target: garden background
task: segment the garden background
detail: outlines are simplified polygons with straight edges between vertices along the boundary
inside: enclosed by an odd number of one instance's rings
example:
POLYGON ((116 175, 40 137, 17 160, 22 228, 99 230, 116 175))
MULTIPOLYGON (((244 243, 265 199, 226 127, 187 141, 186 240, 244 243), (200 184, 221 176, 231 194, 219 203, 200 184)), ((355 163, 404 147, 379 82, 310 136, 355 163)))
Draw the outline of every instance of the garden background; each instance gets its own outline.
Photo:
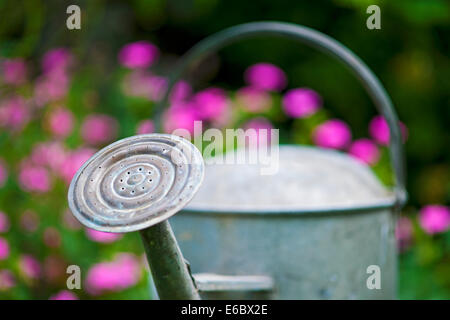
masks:
MULTIPOLYGON (((450 3, 445 0, 320 0, 316 1, 158 0, 108 1, 0 0, 0 299, 149 299, 148 279, 140 242, 136 234, 117 235, 101 233, 81 227, 68 212, 66 199, 68 184, 78 167, 98 149, 119 138, 153 131, 152 112, 164 89, 166 77, 180 56, 201 39, 226 27, 245 22, 261 20, 276 20, 300 24, 314 28, 337 39, 357 54, 378 76, 392 98, 402 124, 408 168, 409 201, 403 211, 397 230, 400 254, 399 299, 450 299, 450 186, 449 177, 450 63, 449 59, 450 3), (82 289, 70 291, 66 288, 66 267, 72 264, 80 265, 83 278, 82 289), (366 7, 375 3, 381 7, 381 30, 368 30, 366 7), (81 30, 68 30, 66 8, 73 3, 81 7, 81 30)), ((280 128, 281 142, 313 144, 346 152, 369 164, 382 181, 389 185, 391 179, 386 144, 390 136, 384 120, 376 115, 373 105, 354 77, 342 66, 317 51, 285 39, 265 38, 240 42, 208 57, 193 69, 176 86, 164 117, 164 129, 169 132, 178 126, 191 130, 193 120, 204 120, 210 127, 280 128)))

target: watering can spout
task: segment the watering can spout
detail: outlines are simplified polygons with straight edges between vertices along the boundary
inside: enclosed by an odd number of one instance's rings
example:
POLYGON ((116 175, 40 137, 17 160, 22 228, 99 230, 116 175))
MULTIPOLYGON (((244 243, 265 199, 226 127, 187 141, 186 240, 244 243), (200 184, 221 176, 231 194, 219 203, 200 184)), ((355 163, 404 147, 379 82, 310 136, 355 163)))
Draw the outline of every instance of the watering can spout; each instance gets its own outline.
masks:
POLYGON ((184 259, 168 221, 164 221, 147 229, 140 231, 150 269, 152 273, 153 280, 157 290, 160 299, 188 300, 196 300, 200 299, 198 292, 187 264, 184 259))

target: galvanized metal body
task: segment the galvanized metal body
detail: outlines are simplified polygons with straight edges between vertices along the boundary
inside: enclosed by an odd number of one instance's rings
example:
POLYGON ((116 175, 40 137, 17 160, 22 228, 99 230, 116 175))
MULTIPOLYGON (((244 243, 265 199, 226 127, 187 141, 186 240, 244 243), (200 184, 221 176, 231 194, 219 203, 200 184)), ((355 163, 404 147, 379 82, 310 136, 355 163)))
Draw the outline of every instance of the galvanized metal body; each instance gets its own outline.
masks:
POLYGON ((214 273, 224 275, 263 275, 271 277, 274 281, 275 291, 262 293, 243 289, 240 294, 235 291, 217 290, 219 292, 202 292, 202 298, 236 299, 241 298, 296 299, 396 299, 397 265, 395 241, 393 234, 394 228, 394 218, 390 209, 365 211, 365 213, 350 213, 346 212, 329 215, 314 214, 310 215, 298 214, 272 214, 264 215, 252 214, 181 212, 170 220, 184 257, 190 262, 192 273, 214 273), (371 275, 366 272, 368 265, 378 265, 381 269, 381 289, 369 290, 366 285, 367 278, 371 275))
MULTIPOLYGON (((396 250, 394 232, 395 219, 393 213, 395 197, 379 183, 368 167, 349 156, 336 151, 297 146, 281 146, 279 153, 279 171, 274 175, 263 176, 259 174, 261 165, 206 165, 205 179, 197 194, 184 210, 170 219, 177 239, 185 257, 190 262, 192 273, 211 273, 234 276, 256 275, 272 277, 274 284, 274 291, 264 293, 263 297, 277 299, 393 299, 396 295, 396 250), (380 266, 381 272, 381 290, 369 289, 366 283, 368 277, 367 268, 372 265, 380 266)), ((237 298, 236 292, 217 289, 221 294, 205 292, 203 297, 237 298)), ((261 292, 247 290, 247 298, 261 298, 261 292)))

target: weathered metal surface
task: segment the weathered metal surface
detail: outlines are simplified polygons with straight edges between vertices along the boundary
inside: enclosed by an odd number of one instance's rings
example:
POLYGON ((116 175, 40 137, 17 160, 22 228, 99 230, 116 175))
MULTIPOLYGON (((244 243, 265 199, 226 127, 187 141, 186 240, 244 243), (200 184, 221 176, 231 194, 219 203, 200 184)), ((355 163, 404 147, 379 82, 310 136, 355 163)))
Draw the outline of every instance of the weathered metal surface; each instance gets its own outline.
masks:
POLYGON ((165 221, 151 227, 140 231, 150 269, 152 273, 154 283, 160 299, 182 300, 187 299, 192 300, 196 300, 200 299, 196 286, 192 279, 182 254, 178 246, 169 223, 165 221))
MULTIPOLYGON (((367 167, 348 156, 334 151, 288 146, 280 146, 280 172, 273 176, 260 176, 256 167, 249 165, 237 165, 230 168, 226 165, 206 165, 204 183, 188 207, 170 220, 184 255, 190 262, 193 273, 213 273, 227 275, 263 275, 273 278, 276 288, 269 298, 281 299, 391 299, 396 297, 396 251, 394 233, 393 198, 391 193, 384 189, 367 167), (369 275, 366 271, 369 265, 378 265, 381 270, 381 290, 370 290, 365 283, 369 275), (359 210, 347 210, 353 206, 359 210)), ((222 298, 235 298, 236 294, 229 292, 218 297, 222 298)))
POLYGON ((197 287, 202 298, 203 299, 213 300, 222 299, 259 299, 269 299, 273 296, 274 286, 274 282, 272 278, 265 276, 229 276, 206 273, 202 273, 193 275, 197 287))
POLYGON ((165 134, 149 134, 130 137, 116 142, 99 151, 78 170, 71 183, 68 196, 69 206, 76 218, 85 225, 97 230, 109 232, 128 232, 143 229, 165 220, 183 208, 191 199, 200 185, 203 178, 203 160, 198 149, 185 139, 176 136, 165 134))
POLYGON ((272 291, 274 288, 274 283, 272 278, 265 276, 232 276, 222 275, 207 273, 201 273, 199 274, 195 274, 193 275, 197 288, 201 291, 272 291))
MULTIPOLYGON (((236 164, 232 165, 220 164, 205 165, 205 179, 197 194, 185 209, 194 210, 236 212, 268 212, 279 213, 285 211, 293 212, 310 211, 344 210, 370 207, 391 206, 395 203, 395 196, 383 187, 367 166, 355 159, 341 152, 311 147, 281 145, 279 149, 279 159, 274 158, 273 161, 278 160, 278 171, 272 175, 262 175, 260 170, 268 164, 236 164)), ((236 158, 243 158, 244 150, 235 151, 236 158)))
POLYGON ((198 189, 203 179, 204 165, 200 152, 188 141, 176 136, 164 134, 150 134, 130 137, 116 142, 99 151, 82 166, 73 178, 68 193, 69 207, 77 219, 86 226, 97 230, 109 232, 127 232, 140 230, 149 264, 159 296, 164 299, 200 299, 198 293, 187 266, 178 246, 170 226, 166 220, 185 206, 198 189))

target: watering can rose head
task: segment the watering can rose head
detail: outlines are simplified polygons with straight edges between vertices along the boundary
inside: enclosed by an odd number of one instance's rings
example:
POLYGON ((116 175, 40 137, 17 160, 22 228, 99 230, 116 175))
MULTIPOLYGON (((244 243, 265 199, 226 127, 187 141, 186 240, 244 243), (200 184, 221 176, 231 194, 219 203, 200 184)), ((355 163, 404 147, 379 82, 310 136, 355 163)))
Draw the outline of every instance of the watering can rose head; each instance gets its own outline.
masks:
POLYGON ((99 151, 87 161, 78 171, 71 182, 68 198, 70 208, 77 219, 87 227, 101 231, 112 232, 127 232, 143 229, 165 220, 181 209, 193 196, 197 190, 203 178, 203 160, 200 153, 191 143, 184 139, 176 136, 165 134, 147 134, 130 137, 116 142, 99 151))

